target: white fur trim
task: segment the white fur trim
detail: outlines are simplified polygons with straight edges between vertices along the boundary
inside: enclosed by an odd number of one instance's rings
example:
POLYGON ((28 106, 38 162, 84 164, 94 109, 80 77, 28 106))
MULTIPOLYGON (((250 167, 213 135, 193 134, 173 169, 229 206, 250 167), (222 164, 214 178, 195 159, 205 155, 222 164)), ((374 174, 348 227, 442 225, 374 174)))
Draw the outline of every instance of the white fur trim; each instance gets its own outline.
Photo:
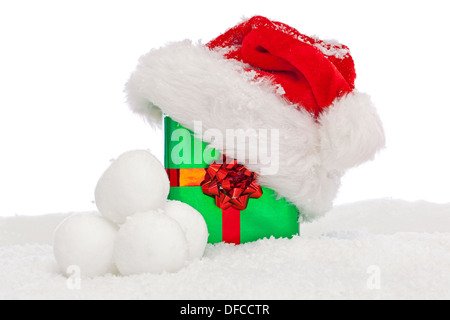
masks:
MULTIPOLYGON (((160 123, 160 112, 157 106, 174 120, 194 131, 194 121, 202 121, 202 130, 216 129, 223 133, 228 129, 258 129, 279 130, 279 159, 277 174, 265 174, 264 165, 251 163, 245 157, 236 159, 251 170, 259 174, 259 183, 275 190, 278 194, 296 205, 300 210, 303 218, 309 220, 322 214, 330 209, 338 189, 342 172, 339 168, 328 164, 332 161, 332 149, 327 146, 334 146, 334 139, 324 139, 335 130, 325 118, 321 120, 328 129, 320 129, 319 123, 309 114, 276 94, 281 89, 266 80, 255 80, 252 72, 245 72, 242 64, 234 60, 224 59, 221 53, 212 51, 201 45, 194 45, 188 41, 171 44, 161 49, 153 50, 140 58, 138 66, 126 86, 126 90, 131 109, 144 116, 152 123, 160 123), (327 151, 324 158, 321 149, 325 147, 327 151), (327 165, 322 165, 325 158, 327 165)), ((236 155, 246 145, 236 145, 232 151, 203 135, 201 138, 223 153, 236 155)), ((331 110, 328 118, 330 123, 334 114, 331 110)), ((341 109, 338 102, 336 109, 341 109)))

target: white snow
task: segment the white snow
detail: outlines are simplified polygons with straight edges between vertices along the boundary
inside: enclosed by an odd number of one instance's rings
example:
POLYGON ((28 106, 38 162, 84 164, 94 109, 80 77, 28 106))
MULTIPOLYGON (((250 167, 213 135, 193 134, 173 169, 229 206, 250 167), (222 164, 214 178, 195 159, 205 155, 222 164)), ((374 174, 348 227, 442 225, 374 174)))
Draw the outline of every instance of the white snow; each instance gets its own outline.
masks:
POLYGON ((177 273, 147 274, 128 276, 108 275, 91 279, 81 279, 79 288, 72 286, 76 278, 60 275, 52 250, 51 241, 54 229, 68 214, 57 214, 34 217, 20 216, 0 219, 0 298, 7 299, 450 299, 450 204, 440 204, 383 199, 338 206, 320 220, 301 226, 302 236, 291 239, 266 239, 238 246, 224 244, 208 245, 203 259, 191 263, 177 273))
POLYGON ((146 273, 152 273, 175 272, 181 269, 186 263, 188 259, 189 249, 185 234, 178 222, 165 214, 162 209, 138 213, 127 218, 126 222, 120 227, 115 245, 114 254, 115 263, 122 275, 130 275, 146 273))
POLYGON ((109 219, 113 222, 120 224, 125 222, 126 218, 136 213, 162 208, 165 204, 169 192, 170 186, 166 172, 160 161, 151 153, 145 150, 132 150, 124 153, 117 157, 105 171, 100 178, 95 189, 95 202, 98 209, 104 217, 109 219))
POLYGON ((179 223, 185 234, 189 249, 189 260, 193 261, 194 260, 199 259, 203 256, 209 235, 206 223, 202 215, 194 208, 184 202, 172 200, 168 200, 164 208, 164 213, 179 223))
POLYGON ((90 214, 75 214, 61 221, 54 233, 53 246, 55 259, 60 267, 60 271, 64 273, 74 268, 78 268, 83 271, 83 276, 91 277, 104 275, 108 273, 113 273, 117 272, 113 259, 114 245, 118 230, 117 226, 108 220, 98 215, 90 214))

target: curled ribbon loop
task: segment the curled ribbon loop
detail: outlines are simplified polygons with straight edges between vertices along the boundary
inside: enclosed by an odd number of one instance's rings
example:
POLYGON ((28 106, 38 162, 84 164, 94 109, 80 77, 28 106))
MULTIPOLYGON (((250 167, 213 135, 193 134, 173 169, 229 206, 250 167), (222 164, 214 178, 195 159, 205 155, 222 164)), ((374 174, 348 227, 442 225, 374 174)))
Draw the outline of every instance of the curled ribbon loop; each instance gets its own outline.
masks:
POLYGON ((213 163, 207 168, 204 180, 201 183, 203 193, 207 195, 215 198, 216 204, 220 209, 226 209, 230 207, 233 207, 238 210, 244 210, 247 206, 249 198, 259 198, 262 194, 262 189, 256 182, 256 174, 247 169, 242 165, 238 164, 234 159, 232 162, 220 164, 216 163, 213 163))

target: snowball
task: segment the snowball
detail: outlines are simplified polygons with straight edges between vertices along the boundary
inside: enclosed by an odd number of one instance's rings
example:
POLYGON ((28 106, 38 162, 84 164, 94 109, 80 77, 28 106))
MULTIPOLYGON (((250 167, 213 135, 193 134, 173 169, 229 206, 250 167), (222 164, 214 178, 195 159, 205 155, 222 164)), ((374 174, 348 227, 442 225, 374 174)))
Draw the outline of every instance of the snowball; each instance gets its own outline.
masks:
POLYGON ((143 212, 159 208, 163 206, 167 198, 170 187, 169 181, 166 173, 161 163, 150 152, 143 150, 136 150, 127 152, 119 156, 102 175, 97 184, 95 191, 95 199, 97 207, 103 216, 118 224, 125 223, 126 217, 139 212, 143 212))
POLYGON ((62 272, 67 273, 70 266, 74 266, 79 267, 80 275, 88 277, 100 276, 109 273, 113 273, 117 272, 114 262, 113 256, 114 250, 114 244, 117 233, 117 227, 109 221, 102 217, 91 214, 76 214, 65 219, 59 224, 55 230, 53 240, 53 249, 55 258, 62 272))
POLYGON ((144 273, 150 273, 175 272, 181 269, 187 261, 188 257, 188 244, 184 233, 178 222, 164 214, 162 210, 153 210, 148 212, 138 213, 129 217, 119 230, 115 246, 114 256, 117 267, 123 275, 128 275, 144 273))
POLYGON ((178 222, 185 233, 189 248, 189 260, 201 259, 204 253, 208 238, 209 235, 206 223, 203 217, 196 209, 185 203, 179 201, 175 201, 167 201, 164 210, 167 215, 178 222))

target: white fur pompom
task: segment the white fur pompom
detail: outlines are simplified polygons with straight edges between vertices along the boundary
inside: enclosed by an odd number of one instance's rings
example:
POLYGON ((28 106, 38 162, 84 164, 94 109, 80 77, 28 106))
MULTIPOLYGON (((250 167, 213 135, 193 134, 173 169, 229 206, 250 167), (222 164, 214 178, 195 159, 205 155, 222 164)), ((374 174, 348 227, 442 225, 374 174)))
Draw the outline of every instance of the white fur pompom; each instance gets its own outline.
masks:
POLYGON ((368 95, 361 93, 352 93, 338 99, 319 117, 320 127, 321 151, 324 167, 331 171, 334 170, 342 171, 358 165, 373 158, 377 151, 383 148, 385 143, 385 139, 384 132, 381 121, 368 95))

